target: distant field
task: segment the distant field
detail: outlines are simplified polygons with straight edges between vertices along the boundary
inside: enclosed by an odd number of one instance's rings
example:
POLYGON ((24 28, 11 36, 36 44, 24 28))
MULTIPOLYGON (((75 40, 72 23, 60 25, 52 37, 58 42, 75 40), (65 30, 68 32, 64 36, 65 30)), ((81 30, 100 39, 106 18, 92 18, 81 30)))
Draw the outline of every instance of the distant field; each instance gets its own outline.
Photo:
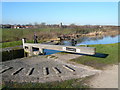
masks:
POLYGON ((38 42, 42 42, 53 38, 57 38, 59 36, 63 34, 67 34, 82 33, 88 33, 88 31, 93 31, 95 30, 85 29, 86 30, 81 29, 77 29, 63 28, 42 28, 38 29, 0 29, 1 34, 0 32, 1 37, 2 37, 0 42, 3 42, 1 43, 0 44, 0 48, 12 47, 15 46, 22 45, 22 41, 21 43, 22 38, 27 38, 27 41, 32 42, 33 40, 34 32, 37 34, 38 38, 38 42))
POLYGON ((85 28, 40 28, 36 29, 1 29, 0 32, 2 32, 2 42, 8 42, 21 40, 23 38, 27 38, 29 40, 33 40, 33 36, 35 31, 38 37, 38 40, 42 40, 47 39, 56 38, 60 35, 67 34, 77 34, 75 33, 81 34, 85 34, 90 32, 102 30, 100 29, 85 28))
MULTIPOLYGON (((0 29, 0 48, 3 47, 3 48, 8 47, 16 46, 18 45, 22 45, 22 41, 21 43, 22 38, 27 38, 27 41, 31 41, 29 42, 33 41, 34 32, 35 33, 36 33, 38 37, 38 42, 41 42, 46 41, 52 39, 54 39, 61 35, 66 34, 87 34, 91 32, 101 31, 106 32, 110 33, 109 32, 113 29, 107 29, 91 28, 38 28, 36 29, 0 29)), ((117 28, 115 31, 116 33, 117 28)))
MULTIPOLYGON (((94 45, 88 45, 91 47, 96 47, 96 53, 103 54, 108 54, 108 56, 104 58, 89 56, 84 56, 74 59, 70 60, 81 64, 82 64, 94 67, 94 68, 101 69, 105 66, 113 64, 118 64, 119 61, 120 62, 119 60, 118 62, 118 59, 120 56, 118 54, 118 49, 119 51, 118 44, 120 44, 120 43, 116 43, 114 44, 104 44, 106 45, 102 44, 94 45)), ((101 55, 96 55, 99 56, 101 55)))
POLYGON ((70 33, 71 32, 72 34, 72 31, 68 30, 63 30, 65 31, 58 29, 46 28, 44 29, 3 29, 2 32, 2 39, 3 37, 2 41, 4 42, 8 41, 7 42, 11 41, 15 41, 19 40, 23 38, 27 38, 29 40, 33 40, 33 37, 35 31, 38 37, 38 40, 48 39, 56 37, 62 33, 62 32, 66 33, 70 33))

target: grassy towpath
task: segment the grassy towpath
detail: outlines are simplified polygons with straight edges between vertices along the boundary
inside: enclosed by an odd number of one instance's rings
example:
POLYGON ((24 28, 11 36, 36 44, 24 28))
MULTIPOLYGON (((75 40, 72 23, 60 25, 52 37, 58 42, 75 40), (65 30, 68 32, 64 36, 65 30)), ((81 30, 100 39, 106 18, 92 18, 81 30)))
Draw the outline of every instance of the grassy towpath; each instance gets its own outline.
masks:
POLYGON ((120 43, 116 43, 114 44, 105 44, 91 45, 88 46, 92 47, 96 47, 96 52, 97 54, 93 56, 87 56, 83 55, 82 57, 79 57, 75 59, 70 60, 70 61, 74 61, 74 62, 86 65, 91 66, 98 69, 101 69, 105 66, 112 64, 118 64, 118 57, 119 59, 118 52, 118 44, 120 44, 120 43), (103 56, 106 55, 106 57, 100 57, 103 56))

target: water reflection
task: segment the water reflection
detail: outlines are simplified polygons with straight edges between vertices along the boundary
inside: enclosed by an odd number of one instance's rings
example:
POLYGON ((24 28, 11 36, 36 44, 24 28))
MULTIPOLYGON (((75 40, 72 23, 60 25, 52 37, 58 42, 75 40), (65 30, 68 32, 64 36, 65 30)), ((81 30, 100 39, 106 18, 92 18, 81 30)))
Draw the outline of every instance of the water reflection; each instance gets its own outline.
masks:
MULTIPOLYGON (((77 42, 76 46, 78 46, 82 44, 82 45, 87 44, 85 45, 99 44, 107 44, 116 43, 120 42, 118 39, 120 36, 120 35, 115 35, 117 36, 114 35, 110 35, 112 36, 104 36, 90 37, 82 37, 78 39, 77 38, 77 42)), ((72 46, 71 40, 67 40, 69 41, 62 41, 62 45, 65 45, 72 46)))
MULTIPOLYGON (((118 42, 118 37, 119 39, 120 35, 112 36, 114 35, 110 36, 106 36, 102 37, 104 36, 98 37, 82 37, 78 39, 77 40, 76 38, 77 42, 76 46, 82 45, 86 45, 99 44, 107 44, 116 43, 120 42, 119 40, 118 42)), ((70 46, 74 46, 72 44, 72 41, 71 40, 67 40, 65 41, 61 41, 60 45, 70 46)), ((46 53, 46 55, 54 54, 55 53, 60 52, 62 51, 52 50, 45 49, 44 53, 45 51, 46 53)), ((93 56, 97 57, 99 57, 97 56, 104 58, 108 56, 109 55, 104 54, 100 54, 98 53, 93 56)))

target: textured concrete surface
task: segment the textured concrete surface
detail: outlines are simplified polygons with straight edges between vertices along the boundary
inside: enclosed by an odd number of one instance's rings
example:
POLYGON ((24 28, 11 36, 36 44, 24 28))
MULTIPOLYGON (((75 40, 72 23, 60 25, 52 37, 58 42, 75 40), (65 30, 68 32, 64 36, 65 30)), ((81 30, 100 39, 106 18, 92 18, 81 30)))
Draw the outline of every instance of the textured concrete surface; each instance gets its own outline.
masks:
POLYGON ((93 75, 99 72, 101 72, 100 71, 93 69, 90 68, 79 64, 80 65, 74 65, 70 63, 66 62, 66 60, 74 58, 70 55, 59 55, 57 54, 55 58, 53 58, 42 56, 31 57, 25 58, 9 61, 4 62, 1 64, 0 75, 2 75, 2 79, 3 83, 5 81, 22 82, 42 82, 40 83, 55 81, 59 81, 71 79, 76 78, 81 78, 87 76, 93 75), (65 58, 65 56, 67 57, 69 58, 65 58), (62 61, 62 57, 64 58, 62 61))

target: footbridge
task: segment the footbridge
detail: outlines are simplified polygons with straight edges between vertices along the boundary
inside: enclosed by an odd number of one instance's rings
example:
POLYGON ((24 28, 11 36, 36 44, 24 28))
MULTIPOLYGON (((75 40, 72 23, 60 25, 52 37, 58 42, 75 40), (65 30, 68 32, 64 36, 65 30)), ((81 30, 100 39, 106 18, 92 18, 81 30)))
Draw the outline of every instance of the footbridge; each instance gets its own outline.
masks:
POLYGON ((74 53, 80 53, 85 54, 94 55, 96 51, 96 48, 94 47, 82 47, 70 46, 56 45, 41 44, 37 43, 25 43, 25 41, 26 40, 22 39, 24 51, 28 53, 28 57, 29 56, 35 55, 44 54, 44 49, 48 49, 62 51, 74 53))

